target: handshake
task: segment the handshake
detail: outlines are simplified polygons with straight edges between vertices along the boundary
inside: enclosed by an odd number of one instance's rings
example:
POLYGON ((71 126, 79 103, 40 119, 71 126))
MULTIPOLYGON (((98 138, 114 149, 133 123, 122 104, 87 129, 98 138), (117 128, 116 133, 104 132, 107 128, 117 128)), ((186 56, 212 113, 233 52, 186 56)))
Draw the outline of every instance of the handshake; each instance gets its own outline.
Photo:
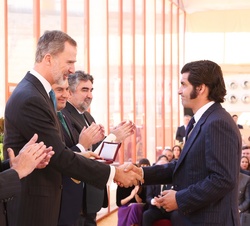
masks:
POLYGON ((131 163, 126 163, 128 164, 124 164, 116 168, 114 179, 114 182, 118 185, 122 187, 129 187, 135 185, 133 186, 144 183, 143 176, 143 171, 141 167, 138 167, 131 163))

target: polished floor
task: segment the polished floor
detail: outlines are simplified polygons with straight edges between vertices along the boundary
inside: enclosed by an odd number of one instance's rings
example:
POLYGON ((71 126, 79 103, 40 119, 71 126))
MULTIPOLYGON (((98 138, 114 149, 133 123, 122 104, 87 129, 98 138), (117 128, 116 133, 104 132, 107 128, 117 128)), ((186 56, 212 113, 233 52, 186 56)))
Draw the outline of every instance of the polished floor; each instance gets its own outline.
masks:
POLYGON ((97 221, 97 226, 116 226, 118 221, 117 214, 117 210, 107 216, 97 221))

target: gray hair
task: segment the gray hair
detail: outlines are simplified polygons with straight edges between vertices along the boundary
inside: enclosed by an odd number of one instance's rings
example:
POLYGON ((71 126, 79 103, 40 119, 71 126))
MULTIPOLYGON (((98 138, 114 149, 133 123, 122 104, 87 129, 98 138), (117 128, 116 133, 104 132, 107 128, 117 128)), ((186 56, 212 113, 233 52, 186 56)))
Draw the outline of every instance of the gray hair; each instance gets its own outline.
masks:
POLYGON ((39 38, 37 45, 37 47, 35 57, 35 61, 36 63, 40 63, 46 54, 48 54, 48 53, 54 56, 64 51, 65 46, 65 42, 67 42, 73 46, 77 46, 77 44, 75 40, 70 37, 70 36, 63 32, 58 30, 54 30, 50 31, 45 31, 43 35, 39 38))
POLYGON ((93 76, 87 73, 86 73, 83 71, 77 70, 79 71, 75 71, 75 73, 69 75, 68 77, 69 89, 71 92, 75 92, 76 89, 78 85, 81 81, 89 81, 93 84, 94 79, 93 76))

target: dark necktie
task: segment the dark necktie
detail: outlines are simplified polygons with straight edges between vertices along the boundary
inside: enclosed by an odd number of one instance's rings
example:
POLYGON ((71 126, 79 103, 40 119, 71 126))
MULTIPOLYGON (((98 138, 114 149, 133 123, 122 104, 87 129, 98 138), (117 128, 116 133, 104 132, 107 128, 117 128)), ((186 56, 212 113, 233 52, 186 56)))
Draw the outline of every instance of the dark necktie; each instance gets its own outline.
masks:
POLYGON ((85 121, 86 125, 89 126, 89 124, 86 116, 85 113, 82 113, 82 116, 85 121))
POLYGON ((192 117, 187 126, 185 134, 185 138, 186 142, 189 136, 189 134, 193 128, 195 123, 195 121, 194 117, 192 117))
POLYGON ((67 132, 70 137, 70 133, 68 127, 66 123, 63 115, 61 111, 59 111, 58 110, 57 115, 61 123, 67 132))
POLYGON ((51 88, 51 91, 49 93, 50 98, 53 104, 55 111, 57 110, 57 104, 55 94, 53 90, 51 88))

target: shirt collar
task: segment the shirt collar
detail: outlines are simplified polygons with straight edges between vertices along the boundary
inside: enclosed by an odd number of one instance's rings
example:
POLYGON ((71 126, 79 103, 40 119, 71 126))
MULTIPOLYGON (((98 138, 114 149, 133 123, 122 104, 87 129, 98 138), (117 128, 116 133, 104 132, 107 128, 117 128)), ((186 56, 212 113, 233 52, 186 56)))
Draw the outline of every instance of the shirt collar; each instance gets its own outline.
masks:
POLYGON ((68 99, 68 103, 69 103, 75 108, 78 113, 82 115, 84 112, 79 111, 68 99))
POLYGON ((194 116, 195 122, 196 125, 197 123, 206 110, 216 102, 213 101, 211 101, 209 102, 203 106, 196 112, 194 116))
POLYGON ((32 70, 31 68, 30 73, 36 77, 42 84, 46 91, 49 97, 49 92, 50 92, 52 88, 50 84, 43 76, 33 69, 32 70))

